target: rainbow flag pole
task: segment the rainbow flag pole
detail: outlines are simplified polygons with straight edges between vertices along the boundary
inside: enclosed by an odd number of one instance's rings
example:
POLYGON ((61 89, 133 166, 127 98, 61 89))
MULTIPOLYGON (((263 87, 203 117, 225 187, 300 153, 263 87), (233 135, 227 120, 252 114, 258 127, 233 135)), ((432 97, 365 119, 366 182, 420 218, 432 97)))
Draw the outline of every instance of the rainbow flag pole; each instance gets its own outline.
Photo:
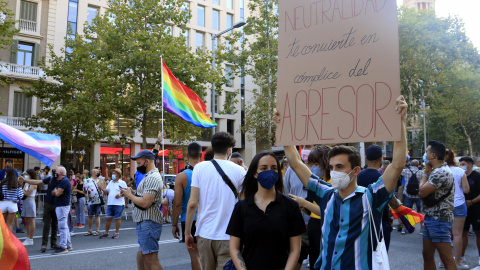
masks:
MULTIPOLYGON (((163 59, 163 54, 161 57, 162 68, 161 66, 162 82, 161 90, 162 92, 162 108, 161 115, 162 121, 161 125, 162 133, 161 132, 162 140, 162 170, 165 175, 165 158, 164 140, 163 136, 164 132, 164 106, 163 102, 164 98, 163 94, 164 94, 163 80, 164 72, 163 68, 164 64, 163 59)), ((161 179, 164 181, 164 185, 166 183, 165 180, 166 179, 161 179)))

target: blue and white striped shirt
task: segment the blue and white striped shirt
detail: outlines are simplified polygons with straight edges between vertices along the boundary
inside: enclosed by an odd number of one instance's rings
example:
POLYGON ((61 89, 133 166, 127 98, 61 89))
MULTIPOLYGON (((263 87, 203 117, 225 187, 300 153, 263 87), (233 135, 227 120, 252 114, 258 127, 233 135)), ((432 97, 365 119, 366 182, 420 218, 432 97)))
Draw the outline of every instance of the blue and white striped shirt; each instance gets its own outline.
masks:
POLYGON ((370 229, 369 222, 368 205, 372 206, 372 212, 378 232, 380 224, 383 209, 385 205, 392 197, 393 192, 389 194, 386 189, 381 176, 376 183, 371 184, 367 188, 359 186, 354 192, 342 200, 338 193, 338 190, 332 188, 331 184, 320 180, 317 176, 312 175, 308 184, 308 196, 314 200, 320 207, 322 219, 322 234, 319 257, 313 269, 371 269, 372 248, 370 242, 370 229))
POLYGON ((3 186, 2 184, 2 192, 4 196, 4 200, 8 200, 12 201, 16 203, 20 201, 24 194, 22 189, 23 188, 19 187, 16 189, 8 189, 7 186, 6 182, 3 186))

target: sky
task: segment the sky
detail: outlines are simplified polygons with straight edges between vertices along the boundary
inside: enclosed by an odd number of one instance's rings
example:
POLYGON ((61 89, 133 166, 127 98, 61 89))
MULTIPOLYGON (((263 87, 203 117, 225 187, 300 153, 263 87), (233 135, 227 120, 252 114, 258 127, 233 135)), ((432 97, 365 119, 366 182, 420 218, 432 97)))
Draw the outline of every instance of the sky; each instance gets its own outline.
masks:
MULTIPOLYGON (((462 18, 465 24, 465 30, 467 35, 477 49, 480 51, 480 17, 478 13, 480 9, 480 0, 436 0, 435 5, 435 12, 438 17, 445 17, 457 15, 462 18)), ((403 5, 403 0, 397 0, 397 6, 403 5)))

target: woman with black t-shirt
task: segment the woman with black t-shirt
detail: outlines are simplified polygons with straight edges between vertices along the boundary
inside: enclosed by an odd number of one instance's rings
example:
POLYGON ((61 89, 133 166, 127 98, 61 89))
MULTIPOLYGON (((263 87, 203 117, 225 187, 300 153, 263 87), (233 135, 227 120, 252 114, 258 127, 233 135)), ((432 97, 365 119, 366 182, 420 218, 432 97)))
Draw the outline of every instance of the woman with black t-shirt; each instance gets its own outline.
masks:
POLYGON ((239 201, 235 206, 226 233, 230 235, 230 255, 237 269, 260 269, 264 270, 273 269, 294 269, 299 257, 301 246, 301 236, 306 229, 298 204, 283 194, 284 190, 280 164, 273 153, 264 151, 255 156, 246 174, 242 189, 243 200, 239 201))
POLYGON ((76 218, 76 224, 78 228, 84 228, 85 220, 85 194, 83 188, 84 181, 84 177, 85 176, 81 175, 77 178, 75 187, 72 191, 76 193, 77 201, 75 204, 76 218))

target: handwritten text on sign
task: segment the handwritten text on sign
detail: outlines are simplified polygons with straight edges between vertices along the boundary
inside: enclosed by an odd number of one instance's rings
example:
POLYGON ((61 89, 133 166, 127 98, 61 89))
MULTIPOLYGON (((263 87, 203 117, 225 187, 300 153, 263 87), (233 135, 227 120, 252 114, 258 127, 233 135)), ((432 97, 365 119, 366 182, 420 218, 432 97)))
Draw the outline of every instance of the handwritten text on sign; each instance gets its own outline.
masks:
POLYGON ((400 119, 395 111, 395 100, 400 94, 398 37, 396 0, 301 0, 297 1, 280 0, 279 9, 279 66, 277 100, 277 109, 281 114, 282 121, 277 127, 277 145, 328 143, 339 143, 367 141, 394 141, 400 139, 400 119))

